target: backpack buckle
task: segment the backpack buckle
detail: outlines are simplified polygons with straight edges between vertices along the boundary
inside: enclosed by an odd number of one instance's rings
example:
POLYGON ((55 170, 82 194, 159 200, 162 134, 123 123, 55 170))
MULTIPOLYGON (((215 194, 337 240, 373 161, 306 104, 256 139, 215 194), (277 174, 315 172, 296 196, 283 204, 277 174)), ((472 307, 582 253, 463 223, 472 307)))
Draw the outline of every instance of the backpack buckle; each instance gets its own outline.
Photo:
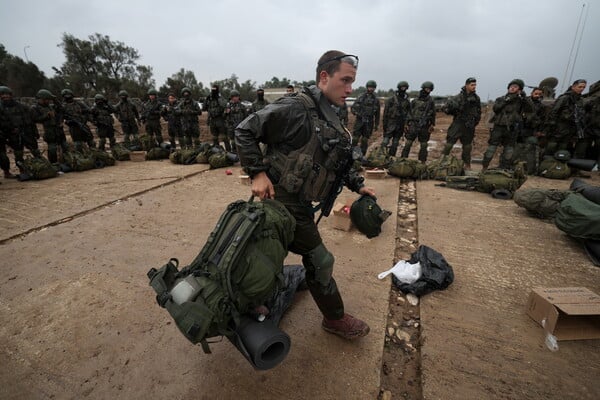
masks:
POLYGON ((163 308, 165 308, 165 304, 168 303, 166 302, 172 299, 172 297, 170 293, 166 291, 156 295, 156 299, 159 306, 163 308))

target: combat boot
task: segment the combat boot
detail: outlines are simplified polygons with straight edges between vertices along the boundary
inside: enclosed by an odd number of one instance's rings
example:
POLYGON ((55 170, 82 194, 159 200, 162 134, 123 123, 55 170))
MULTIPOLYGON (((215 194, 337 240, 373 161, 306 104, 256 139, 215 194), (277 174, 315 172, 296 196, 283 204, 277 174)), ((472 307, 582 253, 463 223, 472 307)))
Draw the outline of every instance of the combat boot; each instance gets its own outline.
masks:
POLYGON ((17 176, 13 174, 8 170, 4 170, 4 178, 7 179, 16 179, 17 177, 17 176))
POLYGON ((325 331, 335 334, 343 338, 351 340, 366 336, 370 330, 369 326, 363 321, 352 316, 352 315, 345 313, 342 319, 334 320, 323 318, 322 327, 325 331))

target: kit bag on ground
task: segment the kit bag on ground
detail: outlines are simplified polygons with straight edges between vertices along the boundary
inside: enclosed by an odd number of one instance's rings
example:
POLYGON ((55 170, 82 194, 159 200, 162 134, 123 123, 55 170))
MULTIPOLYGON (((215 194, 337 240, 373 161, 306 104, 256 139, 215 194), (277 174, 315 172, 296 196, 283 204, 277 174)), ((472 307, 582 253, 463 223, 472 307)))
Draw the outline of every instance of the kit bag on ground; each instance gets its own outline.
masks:
POLYGON ((351 205, 350 212, 350 217, 352 222, 358 229, 361 233, 365 234, 369 239, 377 236, 381 233, 381 227, 383 223, 391 214, 391 212, 382 209, 376 202, 376 198, 367 195, 363 195, 351 205))
POLYGON ((154 137, 146 134, 139 136, 139 141, 143 151, 149 151, 157 146, 157 143, 154 137))
POLYGON ((388 166, 388 170, 389 174, 400 178, 427 179, 427 166, 419 161, 415 159, 406 158, 400 157, 401 158, 396 158, 391 161, 388 166))
POLYGON ((111 149, 111 153, 115 159, 119 161, 123 161, 130 160, 130 155, 131 151, 121 144, 117 142, 111 149))
POLYGON ((556 211, 560 205, 561 202, 572 192, 567 190, 543 189, 533 188, 535 189, 521 189, 514 193, 513 199, 516 204, 524 208, 533 216, 543 219, 550 219, 554 218, 556 211))
POLYGON ((445 155, 440 158, 436 160, 431 161, 427 166, 429 179, 441 180, 444 181, 449 176, 460 176, 464 175, 464 162, 452 155, 445 155))
POLYGON ((283 262, 287 254, 287 248, 293 239, 296 224, 294 218, 281 203, 269 199, 254 203, 252 198, 248 202, 240 200, 229 205, 220 218, 201 251, 188 267, 178 270, 178 260, 172 259, 160 269, 151 269, 148 273, 150 284, 155 291, 158 304, 167 310, 184 336, 194 344, 201 343, 205 352, 210 353, 207 339, 217 336, 226 336, 233 340, 242 317, 259 305, 263 304, 281 289, 283 284, 283 262))
POLYGON ((476 189, 481 192, 487 193, 491 193, 495 190, 506 190, 513 192, 520 188, 523 183, 528 179, 524 167, 524 163, 516 163, 513 170, 495 169, 488 169, 480 174, 476 189))
POLYGON ((586 198, 580 193, 570 193, 560 204, 555 213, 554 222, 559 229, 571 236, 577 238, 596 240, 600 240, 600 205, 586 198))
POLYGON ((393 161, 394 157, 388 154, 387 149, 383 147, 376 146, 371 149, 366 157, 366 161, 365 166, 372 168, 387 168, 389 164, 393 161))
POLYGON ((170 150, 166 148, 158 147, 154 147, 147 151, 145 158, 147 160, 157 160, 168 159, 170 155, 170 150))
POLYGON ((86 152, 86 156, 91 157, 94 159, 96 167, 102 166, 115 166, 116 162, 115 158, 110 154, 104 151, 94 148, 89 148, 86 152))
MULTIPOLYGON (((209 163, 208 158, 214 153, 210 150, 214 147, 222 147, 220 146, 214 146, 210 143, 202 143, 199 147, 198 149, 199 151, 197 156, 195 162, 201 164, 207 164, 209 163)), ((224 148, 223 151, 225 151, 224 148)))
POLYGON ((538 170, 540 176, 551 179, 568 179, 571 175, 571 169, 567 164, 570 159, 570 155, 568 151, 564 150, 559 150, 552 156, 545 156, 543 160, 540 163, 538 170))
POLYGON ((31 180, 39 180, 51 178, 56 177, 58 172, 56 167, 53 166, 46 158, 42 157, 38 158, 33 157, 29 157, 20 162, 17 163, 19 167, 22 172, 19 174, 18 178, 20 181, 31 180))
POLYGON ((196 158, 198 154, 199 150, 195 149, 178 149, 170 154, 169 158, 171 162, 177 164, 181 164, 188 165, 196 163, 196 158))
POLYGON ((227 152, 220 147, 214 147, 210 150, 214 153, 208 157, 208 162, 210 165, 211 169, 223 168, 234 165, 238 160, 237 155, 231 152, 227 152))
POLYGON ((64 163, 68 165, 71 170, 80 172, 96 168, 96 163, 94 157, 85 155, 79 152, 75 151, 70 151, 63 154, 64 163))

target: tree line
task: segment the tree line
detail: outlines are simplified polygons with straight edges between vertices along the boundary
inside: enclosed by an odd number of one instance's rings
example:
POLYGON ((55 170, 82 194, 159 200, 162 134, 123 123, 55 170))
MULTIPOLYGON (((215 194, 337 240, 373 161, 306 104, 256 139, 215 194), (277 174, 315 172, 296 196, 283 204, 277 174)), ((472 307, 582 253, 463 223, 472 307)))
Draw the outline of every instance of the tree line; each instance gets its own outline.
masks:
MULTIPOLYGON (((63 88, 70 88, 77 96, 91 97, 99 93, 113 99, 121 89, 127 90, 131 97, 145 98, 147 91, 156 87, 152 66, 139 64, 140 55, 138 51, 122 42, 112 40, 109 36, 96 33, 83 40, 65 32, 58 47, 64 52, 65 60, 60 68, 52 67, 55 76, 48 77, 33 62, 24 60, 7 52, 4 45, 0 43, 0 85, 9 86, 17 97, 34 97, 39 89, 44 88, 58 95, 63 88)), ((298 81, 287 78, 274 77, 260 85, 249 79, 241 83, 236 73, 227 78, 212 82, 206 87, 197 80, 193 71, 182 68, 170 77, 157 89, 162 97, 171 92, 179 96, 182 88, 187 87, 191 89, 193 98, 199 99, 208 95, 212 85, 219 85, 221 94, 227 98, 232 90, 239 91, 243 100, 255 101, 257 88, 284 88, 290 85, 297 87, 313 85, 315 81, 298 81)), ((393 89, 376 91, 378 96, 385 97, 393 95, 393 89)), ((353 91, 352 96, 357 97, 366 91, 366 87, 360 86, 353 91)))

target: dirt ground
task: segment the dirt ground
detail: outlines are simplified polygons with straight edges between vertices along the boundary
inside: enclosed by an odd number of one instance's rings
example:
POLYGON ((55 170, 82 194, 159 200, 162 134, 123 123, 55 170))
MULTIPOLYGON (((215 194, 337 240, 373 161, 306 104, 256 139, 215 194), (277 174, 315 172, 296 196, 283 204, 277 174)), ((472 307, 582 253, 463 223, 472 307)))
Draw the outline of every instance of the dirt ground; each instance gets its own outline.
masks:
MULTIPOLYGON (((321 331, 319 314, 308 293, 299 293, 293 307, 283 319, 282 328, 292 337, 292 351, 281 365, 270 371, 257 372, 226 342, 212 344, 213 354, 207 356, 187 342, 172 324, 166 312, 157 306, 144 274, 151 267, 158 267, 175 255, 185 264, 196 255, 226 204, 249 195, 249 189, 237 179, 241 171, 236 165, 231 176, 202 165, 178 166, 166 161, 118 163, 115 167, 64 175, 47 181, 21 182, 2 180, 0 192, 0 256, 4 263, 0 289, 0 399, 140 398, 263 399, 533 399, 599 399, 600 341, 563 342, 556 354, 544 348, 542 330, 522 312, 528 291, 535 286, 585 286, 600 292, 600 268, 592 266, 580 247, 551 225, 528 217, 514 203, 495 200, 487 195, 435 187, 433 182, 401 181, 391 177, 367 182, 377 190, 379 204, 393 213, 380 236, 370 240, 354 230, 347 232, 334 229, 330 218, 321 227, 325 243, 336 256, 336 276, 349 311, 368 321, 372 333, 358 343, 348 343, 321 331), (425 296, 415 307, 386 280, 378 281, 375 276, 411 254, 420 243, 442 252, 455 268, 456 280, 447 290, 425 296)), ((430 160, 439 155, 450 119, 440 114, 430 145, 430 160)), ((474 158, 482 158, 488 132, 484 125, 477 130, 474 158)), ((569 181, 551 181, 533 177, 525 185, 567 188, 569 181)), ((380 131, 373 136, 373 144, 381 139, 380 131)), ((289 263, 299 263, 298 257, 290 256, 289 263)), ((353 198, 345 190, 340 199, 353 198)), ((590 181, 600 182, 597 172, 590 181)))

